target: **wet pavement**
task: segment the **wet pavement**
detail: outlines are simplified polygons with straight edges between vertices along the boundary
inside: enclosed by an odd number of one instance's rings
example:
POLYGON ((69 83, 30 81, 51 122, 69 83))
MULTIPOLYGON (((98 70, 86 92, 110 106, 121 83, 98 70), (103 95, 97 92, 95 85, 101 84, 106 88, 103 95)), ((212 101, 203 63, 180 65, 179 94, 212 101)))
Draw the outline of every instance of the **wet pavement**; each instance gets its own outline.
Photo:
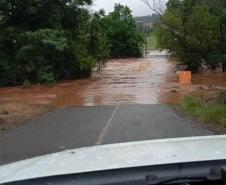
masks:
POLYGON ((212 135, 213 133, 203 128, 198 124, 186 118, 184 118, 176 114, 170 107, 163 105, 119 105, 115 106, 106 106, 67 108, 48 113, 32 121, 5 134, 0 137, 0 165, 42 155, 70 149, 96 145, 137 141, 165 138, 170 138, 207 135, 212 135))

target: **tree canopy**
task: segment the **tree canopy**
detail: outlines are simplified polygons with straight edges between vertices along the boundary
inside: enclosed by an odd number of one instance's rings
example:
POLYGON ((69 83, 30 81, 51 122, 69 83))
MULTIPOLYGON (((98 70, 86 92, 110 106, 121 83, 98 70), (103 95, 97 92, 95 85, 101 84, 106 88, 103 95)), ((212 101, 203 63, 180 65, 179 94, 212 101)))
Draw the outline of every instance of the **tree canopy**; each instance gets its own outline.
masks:
POLYGON ((111 57, 136 57, 141 56, 142 38, 137 30, 129 8, 121 5, 115 5, 115 11, 106 16, 103 11, 92 13, 87 7, 92 4, 92 0, 25 0, 21 1, 13 0, 0 0, 0 86, 24 84, 25 82, 38 83, 52 83, 58 80, 72 78, 82 77, 90 75, 97 61, 101 61, 111 57))
POLYGON ((226 60, 225 56, 226 52, 226 20, 226 1, 224 0, 169 0, 167 4, 167 8, 163 16, 156 29, 156 33, 158 38, 159 47, 163 48, 167 48, 171 50, 174 54, 178 56, 188 68, 193 71, 196 71, 205 66, 209 68, 214 69, 220 65, 224 71, 225 67, 226 60))
POLYGON ((132 16, 131 11, 127 6, 119 5, 121 4, 116 4, 114 10, 114 12, 112 12, 107 16, 104 19, 105 28, 107 36, 110 42, 110 56, 114 58, 115 57, 119 58, 122 57, 141 57, 142 55, 141 48, 143 43, 143 39, 141 34, 137 31, 136 23, 132 16))

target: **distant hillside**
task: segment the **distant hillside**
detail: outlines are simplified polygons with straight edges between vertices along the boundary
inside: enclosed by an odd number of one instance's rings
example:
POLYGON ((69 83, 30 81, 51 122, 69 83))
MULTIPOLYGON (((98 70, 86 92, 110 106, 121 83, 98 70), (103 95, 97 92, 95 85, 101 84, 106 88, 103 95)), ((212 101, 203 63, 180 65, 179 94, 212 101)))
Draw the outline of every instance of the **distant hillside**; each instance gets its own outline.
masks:
POLYGON ((134 18, 136 22, 137 26, 140 31, 144 32, 145 29, 146 31, 147 32, 151 32, 153 29, 153 25, 158 19, 159 21, 159 16, 157 14, 154 14, 146 16, 134 17, 134 18))
POLYGON ((156 14, 152 14, 152 15, 145 16, 135 17, 133 18, 137 21, 135 22, 142 22, 140 21, 145 22, 154 22, 158 20, 159 18, 160 17, 156 14))

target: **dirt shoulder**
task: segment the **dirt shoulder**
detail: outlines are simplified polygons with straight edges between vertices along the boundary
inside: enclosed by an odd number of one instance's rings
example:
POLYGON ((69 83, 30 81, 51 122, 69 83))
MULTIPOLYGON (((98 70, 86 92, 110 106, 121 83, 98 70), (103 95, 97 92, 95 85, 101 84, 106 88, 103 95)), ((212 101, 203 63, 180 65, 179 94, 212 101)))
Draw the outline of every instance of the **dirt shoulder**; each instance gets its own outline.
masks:
POLYGON ((39 116, 48 111, 53 110, 53 107, 52 107, 45 105, 38 105, 22 103, 8 103, 6 104, 1 104, 0 107, 0 135, 9 130, 13 128, 15 128, 23 124, 24 124, 24 122, 35 117, 39 116))

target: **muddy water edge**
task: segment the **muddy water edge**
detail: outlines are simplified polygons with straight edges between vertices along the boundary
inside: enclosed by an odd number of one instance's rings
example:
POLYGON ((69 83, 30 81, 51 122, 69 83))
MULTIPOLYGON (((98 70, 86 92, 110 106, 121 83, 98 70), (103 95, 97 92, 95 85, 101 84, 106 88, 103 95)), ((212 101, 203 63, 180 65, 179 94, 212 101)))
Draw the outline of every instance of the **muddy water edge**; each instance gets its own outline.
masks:
POLYGON ((0 134, 10 129, 18 126, 22 124, 27 120, 57 108, 65 108, 79 106, 117 105, 118 104, 177 104, 183 96, 193 91, 215 91, 226 88, 226 74, 222 73, 201 73, 193 75, 192 84, 184 86, 180 85, 176 71, 177 71, 176 66, 167 56, 162 53, 156 52, 158 53, 150 54, 148 58, 134 59, 124 59, 110 60, 99 70, 95 69, 92 76, 87 79, 72 80, 59 82, 53 86, 39 85, 35 85, 29 88, 25 89, 21 86, 17 87, 0 88, 0 134))

